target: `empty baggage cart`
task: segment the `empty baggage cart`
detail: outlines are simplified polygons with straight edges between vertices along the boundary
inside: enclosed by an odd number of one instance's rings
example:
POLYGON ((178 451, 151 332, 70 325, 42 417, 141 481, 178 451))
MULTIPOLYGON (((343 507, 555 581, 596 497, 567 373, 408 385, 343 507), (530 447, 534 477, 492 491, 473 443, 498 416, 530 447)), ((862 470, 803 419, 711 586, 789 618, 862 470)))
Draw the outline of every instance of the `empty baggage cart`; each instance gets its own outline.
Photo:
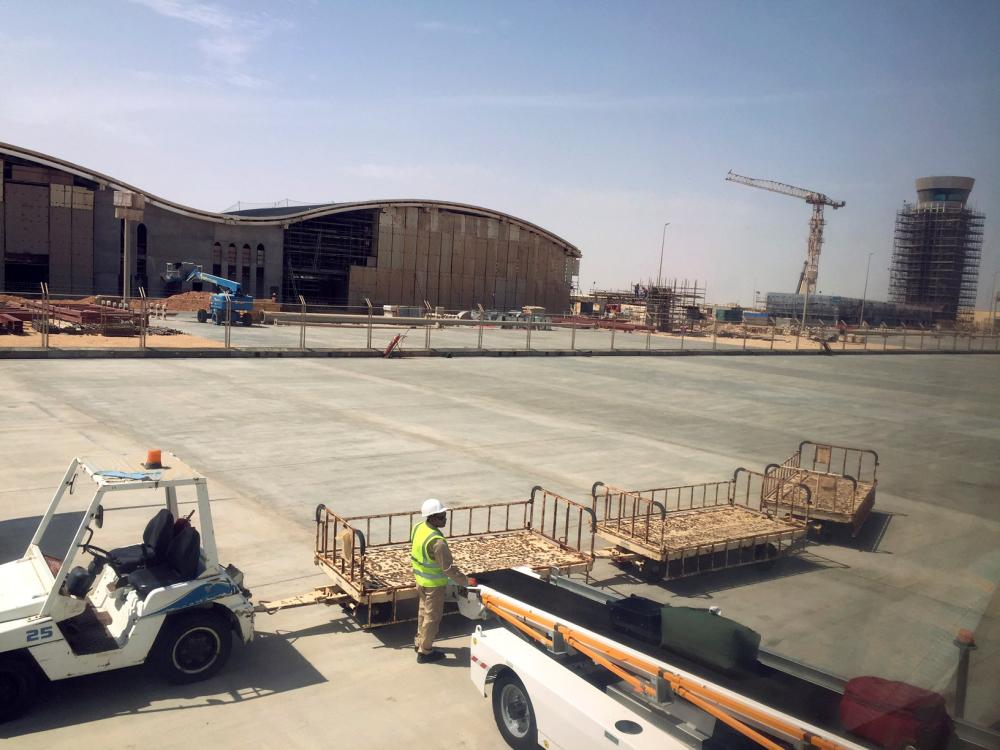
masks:
POLYGON ((809 516, 825 536, 830 530, 822 528, 828 524, 838 524, 850 527, 852 537, 856 536, 873 509, 877 486, 878 454, 872 450, 803 441, 796 452, 781 464, 769 464, 764 472, 768 479, 765 485, 765 494, 769 501, 801 518, 803 509, 785 497, 790 488, 802 483, 809 488, 812 502, 808 510, 809 516))
POLYGON ((635 563, 648 581, 669 580, 727 568, 772 561, 781 556, 802 550, 805 545, 810 491, 805 485, 782 486, 782 496, 795 506, 794 514, 781 504, 763 496, 765 475, 739 468, 731 480, 642 490, 625 490, 596 482, 592 489, 593 506, 596 522, 594 535, 610 544, 609 550, 598 553, 615 561, 635 563))

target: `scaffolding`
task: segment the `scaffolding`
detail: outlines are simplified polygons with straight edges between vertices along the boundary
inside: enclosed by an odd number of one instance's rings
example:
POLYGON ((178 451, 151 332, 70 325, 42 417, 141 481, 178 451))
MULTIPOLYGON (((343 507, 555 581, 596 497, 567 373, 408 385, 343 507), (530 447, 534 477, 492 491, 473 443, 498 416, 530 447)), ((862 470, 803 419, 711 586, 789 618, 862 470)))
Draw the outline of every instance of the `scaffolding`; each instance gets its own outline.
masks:
POLYGON ((703 318, 701 310, 705 303, 706 285, 702 285, 696 280, 691 282, 686 279, 682 282, 675 280, 664 280, 658 285, 652 281, 635 283, 630 288, 622 290, 591 290, 590 297, 603 305, 606 311, 609 305, 628 306, 642 309, 646 324, 665 332, 678 331, 703 318))
POLYGON ((964 322, 971 320, 976 304, 978 277, 982 248, 984 215, 976 210, 944 202, 928 202, 916 204, 906 203, 897 214, 894 237, 894 250, 891 266, 889 293, 892 301, 909 305, 928 305, 935 308, 935 322, 964 322))
POLYGON ((376 211, 365 210, 320 217, 290 224, 284 232, 284 265, 282 295, 284 301, 295 302, 301 294, 312 303, 333 306, 345 306, 348 302, 348 291, 351 265, 366 266, 376 255, 376 211))

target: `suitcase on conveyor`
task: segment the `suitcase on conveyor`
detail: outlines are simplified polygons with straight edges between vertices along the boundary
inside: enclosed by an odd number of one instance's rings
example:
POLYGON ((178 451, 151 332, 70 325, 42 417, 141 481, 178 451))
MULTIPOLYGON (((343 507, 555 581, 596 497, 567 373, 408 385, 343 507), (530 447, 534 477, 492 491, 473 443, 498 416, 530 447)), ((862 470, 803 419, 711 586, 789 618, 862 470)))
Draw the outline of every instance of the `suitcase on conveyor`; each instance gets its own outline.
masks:
POLYGON ((951 721, 946 711, 945 700, 941 695, 904 683, 869 676, 856 678, 848 681, 839 709, 840 720, 845 729, 859 736, 872 741, 885 750, 904 750, 911 747, 917 750, 938 750, 946 746, 952 728, 951 721))

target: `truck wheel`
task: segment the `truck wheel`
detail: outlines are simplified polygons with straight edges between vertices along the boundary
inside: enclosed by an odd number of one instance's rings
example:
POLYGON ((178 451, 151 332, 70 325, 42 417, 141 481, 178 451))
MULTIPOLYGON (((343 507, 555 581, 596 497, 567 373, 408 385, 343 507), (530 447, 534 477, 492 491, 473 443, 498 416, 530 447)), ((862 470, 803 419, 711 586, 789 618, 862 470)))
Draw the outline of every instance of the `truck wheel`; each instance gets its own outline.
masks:
POLYGON ((228 622, 213 612, 206 611, 181 614, 168 618, 156 640, 150 660, 155 670, 166 680, 175 684, 190 683, 210 678, 224 666, 231 652, 232 638, 228 622))
POLYGON ((247 327, 251 327, 253 323, 253 315, 249 312, 243 312, 240 317, 240 320, 243 326, 247 327))
POLYGON ((31 708, 35 701, 38 680, 36 671, 33 664, 29 663, 28 658, 18 654, 0 655, 0 722, 12 720, 24 714, 31 708))
POLYGON ((492 697, 493 710, 497 726, 506 743, 516 750, 533 750, 538 747, 537 734, 537 725, 531 701, 523 684, 513 671, 505 671, 498 678, 493 686, 492 697))
POLYGON ((206 323, 209 317, 207 311, 203 309, 199 309, 197 312, 197 319, 199 323, 206 323))
POLYGON ((224 325, 224 318, 223 314, 218 311, 212 311, 212 320, 215 325, 224 325))

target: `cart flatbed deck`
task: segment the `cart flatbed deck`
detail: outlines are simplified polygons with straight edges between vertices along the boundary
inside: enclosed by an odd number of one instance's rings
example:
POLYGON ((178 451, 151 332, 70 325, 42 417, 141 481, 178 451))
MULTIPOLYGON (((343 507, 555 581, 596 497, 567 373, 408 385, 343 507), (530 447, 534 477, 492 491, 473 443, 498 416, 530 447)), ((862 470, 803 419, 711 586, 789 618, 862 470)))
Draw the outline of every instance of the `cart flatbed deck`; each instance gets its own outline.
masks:
MULTIPOLYGON (((470 575, 524 566, 537 570, 560 569, 577 571, 589 565, 589 555, 565 548, 536 532, 527 529, 501 534, 493 534, 455 539, 448 543, 457 568, 470 575)), ((413 587, 414 582, 410 558, 410 548, 406 546, 373 549, 367 556, 364 586, 366 590, 413 587)))
POLYGON ((735 505, 672 512, 663 517, 627 519, 620 523, 598 523, 597 529, 601 538, 616 537, 622 546, 639 548, 643 551, 664 559, 674 553, 696 554, 697 550, 751 545, 759 537, 784 537, 788 543, 804 535, 802 523, 774 518, 762 512, 735 505))

